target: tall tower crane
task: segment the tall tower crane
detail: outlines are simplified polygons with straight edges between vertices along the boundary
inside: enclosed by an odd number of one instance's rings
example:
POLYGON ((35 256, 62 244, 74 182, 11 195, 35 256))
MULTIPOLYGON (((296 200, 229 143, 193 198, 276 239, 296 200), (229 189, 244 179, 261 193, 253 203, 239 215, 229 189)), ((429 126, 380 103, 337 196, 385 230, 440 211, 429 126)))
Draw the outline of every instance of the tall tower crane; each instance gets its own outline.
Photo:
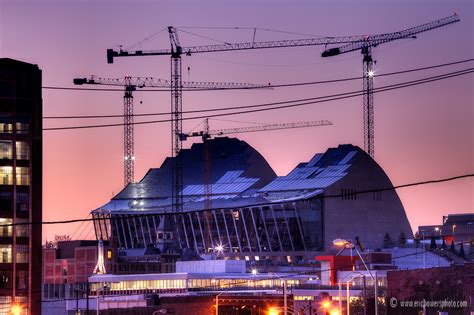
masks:
MULTIPOLYGON (((133 96, 133 92, 140 88, 151 87, 166 88, 170 88, 172 85, 170 81, 151 77, 136 77, 126 76, 122 78, 104 78, 92 75, 88 78, 77 78, 73 79, 73 83, 77 85, 89 84, 94 85, 120 86, 124 87, 123 107, 124 113, 124 187, 134 181, 134 163, 135 159, 134 150, 134 134, 133 115, 134 111, 133 96)), ((261 85, 246 83, 213 82, 186 81, 182 83, 182 87, 189 89, 222 89, 243 88, 266 87, 261 85)))
POLYGON ((359 42, 349 43, 339 47, 329 48, 322 52, 322 57, 330 57, 354 51, 360 50, 363 57, 363 106, 364 138, 364 150, 372 157, 374 157, 374 111, 373 82, 374 72, 373 67, 374 61, 371 52, 371 48, 389 42, 406 38, 416 38, 416 34, 428 31, 448 25, 460 21, 459 16, 455 14, 451 16, 407 29, 402 31, 378 35, 374 35, 366 36, 364 41, 359 42))
MULTIPOLYGON (((212 45, 182 47, 179 41, 177 30, 173 27, 169 25, 168 30, 171 45, 171 49, 151 50, 119 50, 107 49, 107 63, 113 63, 115 57, 148 56, 156 56, 163 55, 171 57, 171 82, 172 142, 172 148, 173 156, 178 157, 178 153, 181 148, 181 142, 178 138, 182 132, 182 92, 181 69, 181 57, 183 54, 188 55, 199 53, 219 52, 245 50, 277 48, 310 46, 321 45, 334 45, 338 44, 355 45, 360 45, 367 41, 367 36, 361 36, 324 37, 287 40, 253 42, 231 43, 212 45)), ((176 157, 175 161, 173 179, 173 186, 174 210, 179 213, 182 209, 182 168, 180 159, 176 157)), ((396 39, 406 38, 400 36, 396 39)), ((446 25, 453 22, 447 21, 446 25)), ((385 35, 377 35, 383 38, 385 35)))
MULTIPOLYGON (((184 133, 180 134, 180 139, 183 141, 190 137, 202 137, 204 149, 204 204, 204 209, 208 210, 212 208, 212 201, 211 197, 212 193, 211 176, 211 144, 209 140, 212 136, 217 136, 229 134, 233 134, 255 132, 276 130, 285 129, 303 128, 321 126, 327 126, 332 125, 332 122, 325 120, 287 123, 269 124, 236 128, 231 128, 210 130, 208 119, 206 118, 203 123, 203 130, 198 132, 184 133)), ((212 248, 214 248, 214 241, 212 237, 210 221, 211 223, 212 221, 209 210, 204 212, 205 226, 205 235, 207 244, 211 244, 212 248)))
POLYGON ((352 36, 320 38, 310 38, 295 40, 265 41, 260 42, 226 43, 227 44, 196 46, 182 47, 178 37, 177 30, 173 27, 169 25, 168 30, 171 47, 170 49, 152 50, 119 50, 107 49, 107 63, 113 63, 115 57, 146 56, 158 56, 162 55, 171 57, 171 142, 173 161, 173 185, 172 189, 173 201, 173 207, 175 212, 181 212, 182 208, 182 162, 178 154, 182 147, 180 136, 182 133, 182 91, 183 87, 181 67, 181 57, 183 54, 188 55, 199 53, 220 52, 242 50, 247 50, 271 48, 296 47, 335 44, 345 44, 355 42, 362 42, 365 38, 361 36, 352 36))

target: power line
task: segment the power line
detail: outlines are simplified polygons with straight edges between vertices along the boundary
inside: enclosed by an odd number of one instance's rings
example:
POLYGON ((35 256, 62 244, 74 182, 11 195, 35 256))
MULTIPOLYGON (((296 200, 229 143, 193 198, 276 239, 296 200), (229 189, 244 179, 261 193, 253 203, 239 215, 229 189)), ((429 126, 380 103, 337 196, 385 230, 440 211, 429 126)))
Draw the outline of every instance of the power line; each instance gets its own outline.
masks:
MULTIPOLYGON (((326 84, 358 80, 362 79, 361 75, 356 77, 352 77, 336 79, 317 81, 290 83, 271 85, 267 86, 273 88, 289 87, 293 87, 311 85, 326 84)), ((411 69, 404 70, 393 72, 378 74, 375 76, 380 77, 395 75, 427 70, 460 64, 474 61, 474 59, 472 58, 452 62, 411 69)), ((85 88, 67 87, 47 86, 43 86, 42 89, 61 90, 93 91, 118 92, 123 92, 123 89, 107 88, 85 88)), ((263 89, 263 86, 257 86, 253 87, 234 87, 212 88, 186 88, 182 91, 211 91, 234 90, 244 90, 263 89)), ((149 88, 147 89, 139 89, 138 92, 169 92, 170 88, 156 88, 158 89, 149 88)), ((50 119, 56 118, 55 116, 45 117, 43 118, 50 119)))
MULTIPOLYGON (((389 191, 403 188, 447 182, 469 178, 474 177, 474 172, 462 175, 439 179, 429 180, 405 184, 389 187, 359 191, 355 194, 364 194, 378 192, 389 191)), ((93 217, 84 219, 76 219, 56 221, 39 221, 19 222, 0 225, 0 228, 4 227, 26 225, 45 225, 64 224, 80 222, 94 221, 93 217)), ((258 207, 273 204, 281 204, 287 201, 281 201, 279 202, 268 202, 245 205, 245 207, 258 207)), ((220 208, 204 209, 195 210, 192 212, 198 212, 218 210, 230 210, 236 207, 218 207, 220 208)), ((157 215, 154 213, 141 214, 123 215, 124 218, 143 217, 157 215)), ((318 196, 319 199, 334 198, 340 198, 346 195, 342 194, 337 194, 333 195, 326 195, 318 196)), ((167 212, 165 211, 160 214, 173 214, 176 212, 167 212)), ((146 209, 142 211, 152 210, 150 209, 146 209)))
MULTIPOLYGON (((342 93, 331 95, 309 98, 269 103, 240 106, 212 109, 188 111, 183 113, 199 113, 231 110, 236 109, 267 107, 277 105, 283 105, 268 108, 247 110, 235 112, 189 117, 182 118, 185 120, 190 120, 235 115, 280 109, 303 106, 312 104, 321 103, 356 97, 364 94, 364 91, 355 91, 342 93), (302 103, 295 103, 297 102, 304 102, 302 103)), ((384 92, 418 85, 428 83, 468 74, 474 72, 474 68, 469 68, 441 75, 429 77, 421 79, 403 82, 395 84, 374 88, 374 93, 384 92)), ((112 127, 123 126, 123 123, 115 123, 113 124, 85 125, 81 126, 52 127, 48 128, 43 128, 44 131, 82 129, 112 127)), ((151 124, 156 123, 171 122, 170 118, 164 120, 160 120, 137 122, 132 123, 135 125, 151 124)), ((152 115, 170 115, 170 113, 158 113, 152 115)))

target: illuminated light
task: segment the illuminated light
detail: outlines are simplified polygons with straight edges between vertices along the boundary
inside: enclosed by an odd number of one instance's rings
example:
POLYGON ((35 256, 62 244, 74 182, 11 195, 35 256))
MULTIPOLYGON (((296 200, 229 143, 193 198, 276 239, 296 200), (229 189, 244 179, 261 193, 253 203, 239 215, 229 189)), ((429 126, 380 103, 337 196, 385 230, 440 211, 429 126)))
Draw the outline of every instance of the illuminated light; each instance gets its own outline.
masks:
POLYGON ((8 219, 2 218, 0 218, 0 222, 6 222, 7 220, 8 219))
POLYGON ((322 301, 322 306, 324 309, 328 309, 331 305, 332 304, 328 301, 324 301, 323 303, 322 301))
POLYGON ((140 201, 139 205, 142 206, 144 205, 144 201, 140 201))
POLYGON ((270 308, 268 311, 268 315, 278 315, 279 311, 278 313, 277 309, 273 308, 270 308))
POLYGON ((251 270, 252 275, 256 275, 258 273, 257 268, 256 270, 255 268, 251 270))
POLYGON ((215 252, 219 253, 223 253, 224 251, 224 246, 221 244, 217 244, 214 249, 215 252))
POLYGON ((337 310, 331 310, 330 313, 330 315, 340 315, 340 312, 337 310))
POLYGON ((16 315, 20 315, 22 310, 22 307, 19 305, 17 304, 12 306, 10 312, 11 310, 11 314, 16 315))
POLYGON ((333 242, 334 245, 339 246, 344 246, 348 244, 348 241, 343 239, 335 239, 333 242))
POLYGON ((128 160, 128 156, 125 156, 124 159, 127 160, 128 160))
POLYGON ((131 160, 135 160, 135 156, 133 156, 132 155, 131 160))
POLYGON ((376 73, 372 70, 369 70, 371 71, 367 71, 369 72, 367 73, 369 77, 373 77, 375 74, 376 73))
POLYGON ((435 227, 435 231, 439 231, 439 227, 435 227))
POLYGON ((135 205, 138 203, 135 199, 133 202, 134 206, 135 205))

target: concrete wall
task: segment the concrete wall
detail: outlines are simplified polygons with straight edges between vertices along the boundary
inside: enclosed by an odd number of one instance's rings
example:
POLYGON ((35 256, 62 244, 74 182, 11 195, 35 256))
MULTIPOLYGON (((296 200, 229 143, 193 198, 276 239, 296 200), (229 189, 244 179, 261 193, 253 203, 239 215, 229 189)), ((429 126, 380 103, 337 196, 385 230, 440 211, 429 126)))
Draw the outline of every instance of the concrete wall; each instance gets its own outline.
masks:
MULTIPOLYGON (((326 250, 333 246, 332 241, 337 238, 353 239, 358 236, 366 248, 382 248, 384 236, 388 232, 393 241, 397 242, 402 231, 408 239, 412 237, 412 231, 403 206, 395 190, 390 190, 379 193, 371 193, 356 194, 355 199, 344 199, 340 197, 330 197, 323 199, 324 207, 323 219, 324 223, 324 242, 326 250)), ((325 191, 324 196, 340 195, 343 189, 351 189, 357 192, 376 189, 392 187, 392 183, 381 167, 362 150, 358 149, 355 163, 348 169, 349 174, 325 191)))

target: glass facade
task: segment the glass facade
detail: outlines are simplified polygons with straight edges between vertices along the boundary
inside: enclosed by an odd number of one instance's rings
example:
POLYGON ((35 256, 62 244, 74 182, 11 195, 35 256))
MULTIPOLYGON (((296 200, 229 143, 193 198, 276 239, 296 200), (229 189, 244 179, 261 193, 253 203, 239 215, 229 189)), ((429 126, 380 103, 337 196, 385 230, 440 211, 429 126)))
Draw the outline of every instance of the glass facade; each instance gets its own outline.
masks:
MULTIPOLYGON (((100 295, 118 295, 139 293, 152 292, 160 292, 173 291, 177 292, 196 291, 212 291, 225 289, 229 291, 233 290, 260 289, 275 289, 284 287, 281 279, 271 278, 270 280, 267 274, 260 277, 256 277, 249 274, 242 274, 241 276, 225 277, 220 278, 213 275, 205 275, 199 276, 196 274, 191 275, 173 274, 172 278, 168 276, 162 277, 166 279, 144 279, 116 280, 100 282, 90 282, 92 294, 96 293, 99 288, 100 295), (103 290, 104 286, 107 289, 103 290)), ((288 286, 292 287, 307 283, 304 275, 302 278, 288 279, 286 281, 288 286)))
POLYGON ((164 219, 169 221, 164 225, 178 227, 178 243, 199 253, 213 252, 215 247, 220 244, 225 248, 224 253, 232 253, 234 257, 258 259, 265 257, 265 253, 318 251, 322 249, 322 205, 319 198, 295 202, 276 204, 248 208, 226 209, 175 214, 149 214, 143 216, 111 215, 103 213, 94 213, 95 229, 98 237, 105 237, 111 234, 118 240, 119 247, 123 249, 143 248, 164 240, 164 231, 157 231, 157 227, 164 219))

